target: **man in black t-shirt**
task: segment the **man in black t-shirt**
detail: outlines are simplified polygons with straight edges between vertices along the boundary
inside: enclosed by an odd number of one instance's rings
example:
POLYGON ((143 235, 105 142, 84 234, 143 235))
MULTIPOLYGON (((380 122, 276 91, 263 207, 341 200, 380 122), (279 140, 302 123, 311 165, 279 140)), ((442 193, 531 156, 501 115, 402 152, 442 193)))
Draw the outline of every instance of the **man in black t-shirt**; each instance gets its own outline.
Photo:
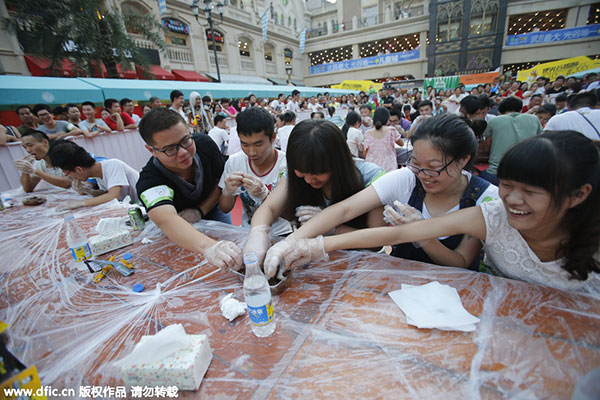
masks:
POLYGON ((242 253, 238 246, 228 241, 216 241, 194 229, 189 222, 201 218, 231 223, 230 217, 219 209, 218 202, 221 192, 218 183, 224 167, 224 162, 214 141, 208 135, 190 136, 185 120, 179 114, 167 109, 152 109, 142 119, 139 124, 139 131, 148 149, 153 156, 142 170, 136 186, 137 192, 148 212, 150 218, 174 244, 191 251, 203 253, 208 262, 222 268, 242 265, 242 253))

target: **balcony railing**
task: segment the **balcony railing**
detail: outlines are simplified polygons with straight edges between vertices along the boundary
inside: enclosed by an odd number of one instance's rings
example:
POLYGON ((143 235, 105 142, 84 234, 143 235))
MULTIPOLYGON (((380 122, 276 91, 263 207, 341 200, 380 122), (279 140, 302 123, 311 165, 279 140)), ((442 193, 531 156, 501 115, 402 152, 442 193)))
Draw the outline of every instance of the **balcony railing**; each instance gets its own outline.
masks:
POLYGON ((169 47, 168 50, 168 55, 170 60, 179 62, 188 63, 192 63, 193 61, 192 54, 189 50, 178 48, 169 47))

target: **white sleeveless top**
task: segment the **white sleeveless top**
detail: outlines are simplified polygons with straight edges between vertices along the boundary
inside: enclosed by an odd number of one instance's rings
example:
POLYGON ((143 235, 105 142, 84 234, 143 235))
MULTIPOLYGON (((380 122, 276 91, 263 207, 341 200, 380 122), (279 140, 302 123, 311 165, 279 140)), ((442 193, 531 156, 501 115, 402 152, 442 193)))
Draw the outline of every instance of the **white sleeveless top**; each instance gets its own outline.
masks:
POLYGON ((486 238, 484 243, 486 254, 484 262, 492 268, 492 272, 496 272, 499 275, 531 283, 539 284, 563 290, 574 291, 592 295, 600 298, 600 278, 598 273, 591 273, 585 281, 570 279, 570 273, 561 267, 565 262, 564 258, 548 262, 542 262, 532 250, 521 235, 519 231, 509 225, 505 208, 501 200, 481 203, 480 206, 486 223, 486 238))

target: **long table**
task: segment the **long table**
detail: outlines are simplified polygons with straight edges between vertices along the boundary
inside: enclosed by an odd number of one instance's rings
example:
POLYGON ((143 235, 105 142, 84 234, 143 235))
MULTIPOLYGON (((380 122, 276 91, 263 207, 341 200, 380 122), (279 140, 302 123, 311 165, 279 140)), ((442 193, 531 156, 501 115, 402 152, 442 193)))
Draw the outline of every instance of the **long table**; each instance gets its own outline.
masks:
MULTIPOLYGON (((247 314, 229 323, 219 312, 219 299, 232 292, 235 298, 243 300, 242 284, 235 275, 205 263, 202 256, 175 247, 151 225, 138 237, 133 245, 112 254, 132 253, 135 273, 127 278, 111 272, 105 279, 95 284, 90 273, 78 269, 70 259, 61 222, 66 213, 56 213, 52 207, 75 194, 56 190, 43 193, 48 203, 37 207, 20 206, 0 212, 1 295, 0 319, 10 324, 10 348, 26 365, 37 365, 43 384, 58 388, 123 385, 120 373, 111 363, 129 354, 142 335, 153 334, 168 325, 181 323, 188 334, 208 334, 214 358, 198 391, 179 392, 180 398, 198 399, 347 398, 381 399, 472 398, 569 398, 581 378, 600 364, 600 301, 585 296, 479 273, 393 258, 386 255, 360 251, 332 253, 330 261, 317 263, 295 270, 289 287, 274 299, 277 329, 269 338, 256 338, 251 332, 247 314), (434 281, 456 287, 466 310, 482 319, 474 332, 449 332, 432 329, 418 329, 407 324, 404 315, 387 294, 404 284, 419 285, 434 281), (134 283, 143 283, 146 289, 141 294, 131 291, 134 283), (141 237, 153 239, 151 244, 142 244, 141 237)), ((126 209, 116 202, 76 212, 77 221, 90 235, 99 218, 125 216, 126 209)), ((231 240, 242 245, 249 231, 216 222, 201 222, 195 226, 212 237, 231 240)))

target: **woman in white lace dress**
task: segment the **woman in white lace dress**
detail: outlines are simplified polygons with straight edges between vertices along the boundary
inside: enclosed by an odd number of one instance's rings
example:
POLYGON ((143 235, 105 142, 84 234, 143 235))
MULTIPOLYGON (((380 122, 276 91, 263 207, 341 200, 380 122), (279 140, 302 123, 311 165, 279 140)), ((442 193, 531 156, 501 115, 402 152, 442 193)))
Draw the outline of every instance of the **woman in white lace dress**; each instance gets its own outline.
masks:
MULTIPOLYGON (((464 209, 439 217, 404 225, 371 229, 323 238, 295 240, 293 254, 286 255, 286 263, 292 264, 299 259, 315 261, 325 257, 325 252, 339 249, 375 247, 380 245, 420 241, 445 235, 468 234, 483 241, 490 272, 506 277, 565 290, 583 292, 600 298, 600 195, 599 191, 600 171, 600 144, 575 131, 558 131, 545 133, 518 143, 505 154, 498 169, 500 199, 464 209)), ((326 217, 326 209, 321 217, 326 217)))

